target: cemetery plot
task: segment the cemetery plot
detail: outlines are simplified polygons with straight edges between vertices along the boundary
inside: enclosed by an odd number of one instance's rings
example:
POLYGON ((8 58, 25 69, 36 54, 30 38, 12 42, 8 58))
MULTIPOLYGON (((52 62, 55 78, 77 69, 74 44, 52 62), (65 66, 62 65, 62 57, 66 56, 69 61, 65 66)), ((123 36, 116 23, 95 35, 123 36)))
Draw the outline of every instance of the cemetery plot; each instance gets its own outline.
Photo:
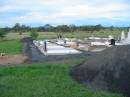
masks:
POLYGON ((38 48, 44 55, 58 55, 71 54, 76 54, 81 53, 81 52, 75 49, 67 47, 62 46, 55 43, 54 43, 47 41, 34 41, 34 43, 38 48))

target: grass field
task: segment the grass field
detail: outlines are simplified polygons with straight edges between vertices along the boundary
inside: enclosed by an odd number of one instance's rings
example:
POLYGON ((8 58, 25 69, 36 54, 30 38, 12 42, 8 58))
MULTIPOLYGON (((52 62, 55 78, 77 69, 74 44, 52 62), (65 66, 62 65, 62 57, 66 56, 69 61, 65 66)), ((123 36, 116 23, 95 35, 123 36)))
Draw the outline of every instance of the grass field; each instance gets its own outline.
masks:
MULTIPOLYGON (((105 30, 107 31, 102 30, 104 31, 94 32, 76 32, 72 33, 68 32, 64 33, 61 33, 63 37, 68 38, 77 38, 81 39, 86 38, 91 36, 102 37, 108 37, 109 35, 113 35, 115 37, 120 37, 121 33, 121 31, 116 30, 118 31, 109 31, 105 30)), ((31 34, 29 32, 25 32, 21 35, 18 34, 20 33, 10 33, 6 35, 6 39, 10 40, 13 39, 21 39, 25 37, 27 37, 31 34)), ((57 38, 58 32, 39 32, 39 37, 37 38, 42 39, 48 39, 57 38)))
POLYGON ((71 70, 72 65, 68 64, 63 64, 58 63, 58 64, 53 63, 51 64, 39 64, 27 65, 12 67, 0 67, 0 97, 124 97, 119 95, 101 91, 95 91, 84 87, 80 85, 76 82, 72 80, 71 76, 69 76, 70 68, 71 70))
POLYGON ((12 54, 17 54, 21 53, 22 49, 22 43, 18 40, 8 40, 6 41, 0 41, 0 53, 4 53, 8 55, 9 53, 9 55, 12 54))

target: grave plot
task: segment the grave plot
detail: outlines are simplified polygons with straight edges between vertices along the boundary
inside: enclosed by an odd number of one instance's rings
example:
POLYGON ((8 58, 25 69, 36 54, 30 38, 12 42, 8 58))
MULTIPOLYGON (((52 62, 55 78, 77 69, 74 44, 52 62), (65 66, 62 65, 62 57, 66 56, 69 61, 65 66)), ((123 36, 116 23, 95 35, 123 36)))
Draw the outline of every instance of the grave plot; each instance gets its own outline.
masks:
POLYGON ((44 41, 34 41, 30 38, 24 38, 22 41, 24 45, 24 52, 28 57, 27 63, 28 62, 32 62, 30 63, 37 62, 43 62, 58 61, 67 60, 78 59, 90 56, 96 54, 96 53, 85 51, 81 51, 68 47, 64 47, 66 46, 59 45, 55 43, 53 43, 49 41, 48 42, 46 52, 43 50, 45 50, 44 46, 43 46, 44 41), (40 45, 41 43, 42 45, 40 45), (49 52, 48 50, 49 48, 49 52), (49 46, 50 45, 52 46, 49 46))

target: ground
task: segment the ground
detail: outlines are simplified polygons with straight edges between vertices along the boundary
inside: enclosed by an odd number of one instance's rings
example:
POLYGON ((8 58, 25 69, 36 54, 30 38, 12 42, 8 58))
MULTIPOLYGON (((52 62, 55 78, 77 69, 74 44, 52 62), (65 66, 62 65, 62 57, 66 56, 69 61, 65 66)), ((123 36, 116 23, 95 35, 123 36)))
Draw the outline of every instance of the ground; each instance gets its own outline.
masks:
POLYGON ((4 40, 0 41, 0 54, 3 53, 4 53, 5 56, 0 56, 0 64, 3 65, 16 64, 20 64, 24 62, 27 58, 27 57, 22 54, 21 55, 22 49, 22 42, 21 44, 20 40, 4 40))
POLYGON ((27 57, 21 54, 17 55, 12 55, 0 56, 0 65, 9 65, 12 64, 10 65, 15 64, 20 64, 24 62, 27 58, 27 57))
POLYGON ((43 64, 39 64, 25 65, 9 67, 1 67, 0 70, 0 93, 1 97, 123 97, 119 95, 101 91, 95 91, 84 87, 79 84, 73 80, 69 74, 70 70, 72 66, 72 62, 71 64, 57 63, 47 63, 43 64))
POLYGON ((22 49, 22 42, 21 44, 20 40, 2 40, 4 41, 0 41, 0 53, 5 53, 7 55, 16 54, 20 54, 22 49))
MULTIPOLYGON (((59 61, 55 61, 40 63, 25 63, 18 65, 17 64, 5 65, 0 66, 0 97, 122 97, 124 96, 120 95, 103 91, 96 91, 88 88, 81 85, 75 81, 74 81, 70 75, 70 71, 74 65, 80 64, 81 63, 85 60, 87 60, 88 59, 78 58, 74 59, 70 59, 59 61)), ((6 54, 6 56, 14 56, 21 55, 23 46, 19 40, 19 39, 27 36, 29 35, 21 36, 20 36, 17 34, 11 33, 7 35, 6 40, 0 41, 0 51, 5 52, 6 54), (13 39, 18 39, 16 40, 11 40, 13 39)), ((49 36, 50 34, 47 36, 48 35, 38 37, 40 38, 44 38, 46 37, 53 38, 49 36)), ((56 38, 56 34, 53 33, 53 34, 56 38)))

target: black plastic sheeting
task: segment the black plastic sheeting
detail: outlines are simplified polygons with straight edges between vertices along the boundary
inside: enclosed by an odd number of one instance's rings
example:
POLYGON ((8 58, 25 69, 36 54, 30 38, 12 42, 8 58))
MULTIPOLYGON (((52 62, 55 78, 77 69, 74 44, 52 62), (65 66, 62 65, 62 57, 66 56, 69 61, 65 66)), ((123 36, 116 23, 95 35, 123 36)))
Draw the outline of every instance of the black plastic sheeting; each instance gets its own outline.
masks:
POLYGON ((84 63, 82 64, 80 64, 72 68, 71 74, 74 79, 88 87, 95 89, 107 90, 112 92, 121 93, 127 96, 128 97, 130 97, 130 45, 126 45, 124 46, 114 46, 110 48, 107 49, 99 54, 92 56, 84 63))

